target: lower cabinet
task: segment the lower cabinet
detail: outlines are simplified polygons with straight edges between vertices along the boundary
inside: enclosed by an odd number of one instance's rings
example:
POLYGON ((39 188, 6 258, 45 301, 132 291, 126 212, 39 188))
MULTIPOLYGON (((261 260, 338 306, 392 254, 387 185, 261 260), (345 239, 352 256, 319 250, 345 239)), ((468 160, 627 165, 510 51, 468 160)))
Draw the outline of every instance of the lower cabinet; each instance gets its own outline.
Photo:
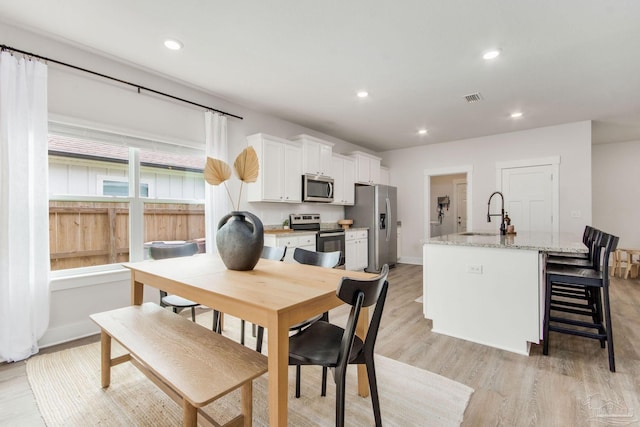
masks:
POLYGON ((346 231, 345 236, 345 269, 348 270, 357 271, 364 270, 368 265, 368 230, 354 230, 352 231, 346 231))
POLYGON ((288 247, 285 256, 285 262, 295 262, 293 256, 296 246, 311 251, 316 251, 316 235, 312 234, 299 236, 290 235, 292 236, 285 235, 265 234, 264 239, 264 246, 281 247, 288 247))

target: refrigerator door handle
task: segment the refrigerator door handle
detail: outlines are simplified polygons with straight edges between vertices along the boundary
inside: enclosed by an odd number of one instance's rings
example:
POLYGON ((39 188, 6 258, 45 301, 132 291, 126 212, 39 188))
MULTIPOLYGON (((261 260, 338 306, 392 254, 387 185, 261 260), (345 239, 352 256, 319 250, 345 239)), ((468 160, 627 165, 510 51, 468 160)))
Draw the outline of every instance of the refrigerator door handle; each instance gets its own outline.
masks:
POLYGON ((391 225, 392 217, 391 206, 390 199, 387 197, 385 200, 387 216, 386 238, 386 242, 390 240, 391 228, 390 223, 391 225))

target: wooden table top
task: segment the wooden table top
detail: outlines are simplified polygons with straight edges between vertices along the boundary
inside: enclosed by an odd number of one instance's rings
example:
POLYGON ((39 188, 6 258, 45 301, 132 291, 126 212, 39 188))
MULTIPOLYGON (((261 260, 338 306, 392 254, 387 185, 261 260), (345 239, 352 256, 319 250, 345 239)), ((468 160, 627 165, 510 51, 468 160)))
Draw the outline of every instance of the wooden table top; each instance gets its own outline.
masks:
MULTIPOLYGON (((228 270, 217 255, 199 254, 189 257, 175 258, 158 261, 150 260, 123 265, 134 271, 138 280, 144 283, 144 276, 149 274, 155 287, 162 283, 162 289, 170 293, 177 293, 181 296, 207 305, 207 301, 211 298, 217 299, 218 307, 221 300, 240 300, 247 307, 279 313, 283 311, 294 310, 301 305, 306 305, 316 299, 326 298, 327 294, 335 292, 340 281, 345 276, 364 279, 375 277, 375 274, 326 268, 300 264, 261 259, 252 271, 238 271, 228 270)), ((246 320, 252 320, 252 316, 247 316, 246 320)))

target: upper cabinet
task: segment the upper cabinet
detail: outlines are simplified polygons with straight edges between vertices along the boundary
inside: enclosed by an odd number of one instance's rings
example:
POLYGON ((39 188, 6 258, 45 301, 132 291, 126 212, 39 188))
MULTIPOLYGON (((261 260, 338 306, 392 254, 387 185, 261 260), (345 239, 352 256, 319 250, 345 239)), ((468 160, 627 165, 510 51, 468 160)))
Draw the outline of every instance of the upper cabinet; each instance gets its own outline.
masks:
POLYGON ((380 182, 378 183, 385 185, 389 185, 390 183, 390 175, 389 168, 384 166, 380 166, 380 182))
POLYGON ((351 153, 351 157, 356 161, 356 183, 366 184, 371 185, 380 183, 380 164, 381 158, 375 156, 364 152, 356 151, 351 153))
POLYGON ((302 173, 327 176, 331 176, 332 170, 332 157, 333 143, 325 141, 309 135, 301 134, 290 139, 299 143, 302 147, 302 173))
POLYGON ((331 176, 334 180, 334 199, 333 204, 344 205, 354 205, 355 197, 355 161, 353 158, 337 154, 333 154, 333 166, 331 176))
POLYGON ((257 181, 248 186, 248 202, 254 202, 260 201, 297 203, 301 203, 302 150, 298 143, 274 136, 259 133, 247 137, 248 144, 254 148, 258 156, 260 169, 257 181))

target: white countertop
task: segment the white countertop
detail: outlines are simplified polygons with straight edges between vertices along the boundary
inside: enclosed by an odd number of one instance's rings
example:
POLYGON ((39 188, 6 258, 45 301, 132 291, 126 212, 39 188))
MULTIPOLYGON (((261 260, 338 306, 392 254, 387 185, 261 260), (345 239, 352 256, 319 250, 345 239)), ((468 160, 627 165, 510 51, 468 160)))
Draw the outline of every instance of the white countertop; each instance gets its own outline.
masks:
POLYGON ((543 252, 569 252, 574 253, 581 252, 585 253, 589 251, 582 241, 582 235, 575 233, 518 232, 514 235, 501 235, 492 231, 476 231, 477 235, 469 235, 464 233, 439 236, 430 238, 425 244, 435 244, 465 246, 535 250, 543 252))

